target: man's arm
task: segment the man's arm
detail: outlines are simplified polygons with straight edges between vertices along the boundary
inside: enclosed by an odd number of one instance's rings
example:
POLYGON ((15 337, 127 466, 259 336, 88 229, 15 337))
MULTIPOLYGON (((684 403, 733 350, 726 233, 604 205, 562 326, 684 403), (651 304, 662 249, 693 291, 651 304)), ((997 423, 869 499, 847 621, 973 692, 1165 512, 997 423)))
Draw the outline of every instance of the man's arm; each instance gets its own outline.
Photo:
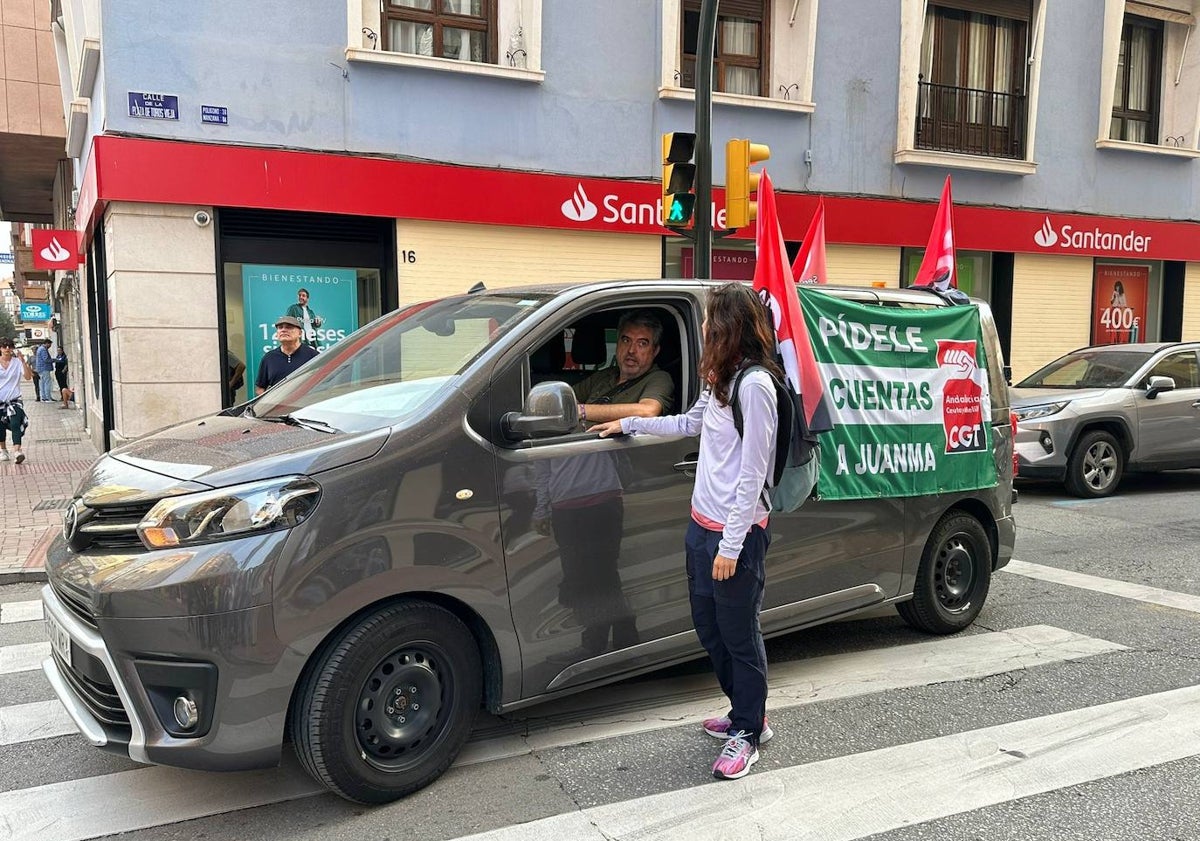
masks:
POLYGON ((260 391, 264 391, 269 387, 267 375, 267 368, 268 358, 265 354, 260 363, 255 382, 256 389, 260 391))
POLYGON ((236 390, 237 386, 235 385, 239 380, 246 369, 245 364, 239 359, 238 359, 229 378, 228 383, 231 390, 236 390))
POLYGON ((590 423, 601 423, 616 420, 627 417, 639 417, 648 418, 661 416, 664 406, 655 398, 644 398, 636 403, 588 404, 580 404, 581 418, 590 423))

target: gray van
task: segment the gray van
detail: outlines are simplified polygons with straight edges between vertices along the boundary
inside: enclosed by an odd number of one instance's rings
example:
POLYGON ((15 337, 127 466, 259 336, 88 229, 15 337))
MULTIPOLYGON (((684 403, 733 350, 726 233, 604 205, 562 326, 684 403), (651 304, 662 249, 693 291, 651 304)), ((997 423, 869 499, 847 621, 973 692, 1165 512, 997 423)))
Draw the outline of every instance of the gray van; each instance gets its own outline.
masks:
MULTIPOLYGON (((407 306, 359 330, 250 403, 151 434, 103 456, 83 480, 49 552, 44 599, 52 653, 43 668, 79 729, 96 746, 145 762, 216 771, 275 766, 289 738, 307 771, 335 792, 360 803, 388 802, 430 783, 449 766, 467 739, 481 705, 498 714, 702 655, 691 625, 682 541, 697 455, 696 439, 642 437, 605 439, 580 431, 571 381, 609 363, 619 315, 633 307, 655 310, 665 327, 657 363, 674 379, 677 411, 698 397, 697 365, 706 282, 645 280, 485 291, 407 306), (572 535, 545 527, 555 496, 573 492, 572 535), (621 505, 590 506, 590 483, 619 491, 621 505)), ((938 496, 807 502, 798 512, 773 516, 763 631, 774 636, 890 603, 908 623, 937 634, 968 627, 984 604, 992 572, 1009 561, 1014 543, 1011 427, 1000 347, 987 305, 980 304, 988 359, 998 487, 938 496)), ((951 305, 930 290, 829 288, 830 293, 885 307, 918 308, 951 305)))

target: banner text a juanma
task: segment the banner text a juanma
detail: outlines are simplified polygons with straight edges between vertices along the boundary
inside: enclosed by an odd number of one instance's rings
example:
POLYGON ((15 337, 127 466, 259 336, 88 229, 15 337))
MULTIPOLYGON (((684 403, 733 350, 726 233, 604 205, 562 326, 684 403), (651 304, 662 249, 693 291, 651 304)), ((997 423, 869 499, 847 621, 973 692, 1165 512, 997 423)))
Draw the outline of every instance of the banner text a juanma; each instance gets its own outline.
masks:
POLYGON ((820 496, 829 499, 912 496, 989 487, 998 483, 992 450, 991 405, 980 317, 976 306, 956 306, 919 310, 863 305, 830 296, 810 288, 799 289, 804 317, 834 411, 835 429, 821 435, 820 496))

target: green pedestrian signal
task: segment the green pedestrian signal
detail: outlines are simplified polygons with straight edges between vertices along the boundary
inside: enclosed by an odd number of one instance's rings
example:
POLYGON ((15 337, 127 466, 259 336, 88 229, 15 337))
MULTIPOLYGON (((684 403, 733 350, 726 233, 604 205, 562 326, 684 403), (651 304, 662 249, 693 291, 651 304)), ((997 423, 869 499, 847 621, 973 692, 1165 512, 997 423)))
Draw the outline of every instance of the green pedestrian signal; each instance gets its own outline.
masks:
POLYGON ((665 227, 682 228, 690 227, 695 209, 696 197, 693 191, 696 173, 696 167, 691 161, 694 154, 696 137, 695 133, 671 132, 662 135, 662 183, 661 222, 665 227))

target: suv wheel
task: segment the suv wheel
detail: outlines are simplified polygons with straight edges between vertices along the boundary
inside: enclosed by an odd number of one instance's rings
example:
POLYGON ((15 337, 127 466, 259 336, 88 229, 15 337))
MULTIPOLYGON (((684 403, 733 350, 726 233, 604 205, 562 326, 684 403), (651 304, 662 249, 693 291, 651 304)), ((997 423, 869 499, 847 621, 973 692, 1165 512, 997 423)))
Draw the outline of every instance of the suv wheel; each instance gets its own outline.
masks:
POLYGON ((1107 496, 1114 492, 1123 474, 1125 457, 1124 452, 1117 440, 1111 433, 1103 430, 1094 430, 1082 436, 1073 451, 1069 460, 1065 480, 1066 489, 1073 495, 1084 498, 1097 498, 1107 496))
POLYGON ((395 800, 428 785, 449 767, 468 737, 481 699, 481 668, 477 644, 467 627, 448 610, 429 604, 407 603, 392 605, 364 618, 331 643, 301 681, 291 711, 291 727, 300 762, 313 777, 344 798, 369 805, 395 800))
POLYGON ((991 545, 983 527, 975 517, 962 512, 949 512, 938 522, 927 543, 919 565, 912 600, 897 604, 898 613, 910 626, 930 633, 945 634, 957 632, 969 626, 981 610, 989 590, 992 567, 991 545))

